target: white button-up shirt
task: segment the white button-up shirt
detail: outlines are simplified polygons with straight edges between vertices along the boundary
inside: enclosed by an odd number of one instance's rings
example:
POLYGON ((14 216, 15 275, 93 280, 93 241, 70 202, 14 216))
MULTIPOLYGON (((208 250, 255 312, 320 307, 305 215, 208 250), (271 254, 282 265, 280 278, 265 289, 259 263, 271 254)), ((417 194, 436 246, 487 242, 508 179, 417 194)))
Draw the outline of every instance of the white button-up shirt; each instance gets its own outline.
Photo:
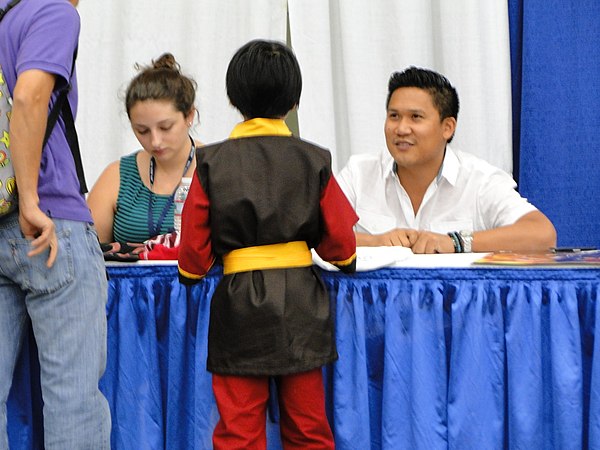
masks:
POLYGON ((400 182, 395 170, 395 163, 387 150, 378 155, 374 154, 354 155, 335 178, 360 217, 355 231, 372 234, 380 234, 395 228, 408 228, 443 233, 464 230, 481 231, 512 224, 524 215, 537 209, 515 190, 516 184, 509 174, 479 158, 467 153, 453 150, 447 145, 443 163, 438 175, 428 187, 419 209, 415 215, 410 199, 400 182))

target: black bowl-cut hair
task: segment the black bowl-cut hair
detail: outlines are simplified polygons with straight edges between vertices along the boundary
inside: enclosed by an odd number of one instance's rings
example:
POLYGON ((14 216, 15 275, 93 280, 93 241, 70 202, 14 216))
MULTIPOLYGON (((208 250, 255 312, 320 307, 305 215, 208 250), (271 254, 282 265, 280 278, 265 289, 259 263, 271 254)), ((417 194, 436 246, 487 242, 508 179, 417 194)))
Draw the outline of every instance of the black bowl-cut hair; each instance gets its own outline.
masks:
POLYGON ((300 68, 292 49, 280 42, 265 40, 253 40, 244 45, 235 53, 228 66, 226 77, 226 84, 227 94, 232 105, 239 110, 245 119, 261 118, 281 118, 286 116, 288 112, 298 105, 302 88, 302 80, 300 68))

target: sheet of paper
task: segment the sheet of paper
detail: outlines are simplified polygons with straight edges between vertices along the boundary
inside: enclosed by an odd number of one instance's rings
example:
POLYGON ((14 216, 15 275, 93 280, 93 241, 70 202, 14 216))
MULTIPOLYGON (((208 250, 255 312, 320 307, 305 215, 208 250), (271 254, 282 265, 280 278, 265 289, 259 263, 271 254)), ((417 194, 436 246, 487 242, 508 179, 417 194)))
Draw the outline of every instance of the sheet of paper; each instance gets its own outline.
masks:
MULTIPOLYGON (((391 267, 414 256, 412 252, 409 248, 401 247, 357 247, 356 254, 357 254, 356 271, 365 271, 374 270, 385 267, 391 267)), ((317 253, 312 249, 313 258, 313 262, 320 267, 326 270, 335 271, 340 269, 331 264, 322 260, 317 253)))

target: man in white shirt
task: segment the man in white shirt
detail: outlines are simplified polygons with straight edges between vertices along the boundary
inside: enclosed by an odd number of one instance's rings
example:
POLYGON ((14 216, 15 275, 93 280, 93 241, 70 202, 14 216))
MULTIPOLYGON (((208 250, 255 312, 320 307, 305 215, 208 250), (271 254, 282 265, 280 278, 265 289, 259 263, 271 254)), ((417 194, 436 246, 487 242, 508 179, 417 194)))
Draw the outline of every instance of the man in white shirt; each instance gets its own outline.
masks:
POLYGON ((404 71, 393 73, 389 80, 385 132, 388 151, 378 155, 353 155, 336 178, 360 218, 356 226, 357 246, 402 246, 411 248, 414 253, 484 252, 504 250, 517 251, 542 251, 556 245, 556 231, 549 219, 515 190, 516 184, 507 173, 472 155, 452 149, 449 145, 456 129, 459 104, 457 92, 445 77, 433 71, 412 67, 404 71))

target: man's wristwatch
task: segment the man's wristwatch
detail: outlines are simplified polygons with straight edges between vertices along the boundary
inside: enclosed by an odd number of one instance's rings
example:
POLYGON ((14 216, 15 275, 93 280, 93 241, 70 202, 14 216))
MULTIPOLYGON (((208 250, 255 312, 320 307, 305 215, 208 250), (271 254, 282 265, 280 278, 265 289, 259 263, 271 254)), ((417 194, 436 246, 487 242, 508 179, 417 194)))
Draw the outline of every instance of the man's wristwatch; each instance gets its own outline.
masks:
POLYGON ((471 253, 472 251, 473 232, 469 230, 462 230, 458 233, 462 242, 463 252, 466 253, 471 253))

